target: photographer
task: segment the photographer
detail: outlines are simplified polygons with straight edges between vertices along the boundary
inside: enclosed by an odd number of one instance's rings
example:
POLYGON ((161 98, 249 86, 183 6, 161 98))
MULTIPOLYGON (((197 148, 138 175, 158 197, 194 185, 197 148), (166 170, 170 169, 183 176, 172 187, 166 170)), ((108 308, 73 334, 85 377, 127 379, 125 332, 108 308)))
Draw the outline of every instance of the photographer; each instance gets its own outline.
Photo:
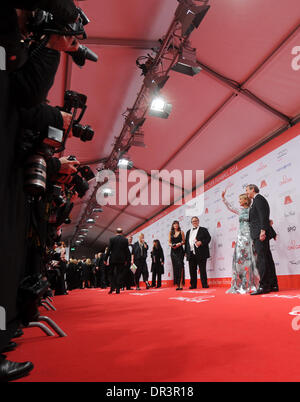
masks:
MULTIPOLYGON (((17 319, 17 292, 25 259, 25 250, 26 216, 23 189, 23 172, 18 168, 15 153, 16 140, 20 132, 20 120, 19 107, 29 108, 45 100, 47 94, 53 83, 60 59, 59 53, 51 41, 47 47, 35 48, 26 58, 26 53, 20 44, 20 35, 18 27, 16 13, 13 7, 33 8, 37 6, 45 8, 57 15, 66 23, 73 22, 77 17, 73 1, 23 1, 19 0, 0 7, 0 46, 5 48, 7 55, 7 71, 0 71, 0 86, 1 90, 0 107, 0 150, 1 154, 0 161, 1 180, 0 185, 0 196, 1 210, 0 214, 1 236, 0 240, 2 260, 6 263, 0 267, 0 305, 5 308, 7 325, 5 331, 0 332, 0 353, 4 352, 18 325, 17 319)), ((4 355, 0 355, 0 381, 7 381, 27 374, 33 367, 32 362, 18 363, 8 361, 4 355)), ((70 38, 64 50, 68 50, 73 45, 70 38)))

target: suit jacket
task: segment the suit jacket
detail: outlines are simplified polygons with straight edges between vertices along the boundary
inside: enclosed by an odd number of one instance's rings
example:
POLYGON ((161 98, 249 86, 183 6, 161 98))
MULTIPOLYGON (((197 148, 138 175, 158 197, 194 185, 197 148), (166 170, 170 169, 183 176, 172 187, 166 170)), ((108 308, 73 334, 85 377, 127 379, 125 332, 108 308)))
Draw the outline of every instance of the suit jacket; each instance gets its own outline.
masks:
POLYGON ((130 257, 130 252, 128 246, 128 240, 122 235, 117 235, 111 238, 110 239, 110 240, 107 253, 105 256, 105 262, 110 256, 110 264, 127 264, 128 261, 130 257))
POLYGON ((250 226, 250 234, 252 239, 254 240, 259 238, 261 230, 265 230, 268 238, 274 238, 276 235, 276 233, 270 224, 270 210, 268 202, 261 194, 257 194, 254 199, 252 204, 250 208, 249 216, 250 226))
POLYGON ((141 251, 141 248, 139 243, 137 240, 137 242, 133 244, 133 252, 132 252, 134 256, 134 261, 141 261, 141 260, 145 261, 147 257, 148 250, 148 246, 146 242, 143 244, 147 246, 145 247, 143 247, 141 251))
MULTIPOLYGON (((211 240, 211 237, 207 229, 203 227, 199 226, 197 231, 196 240, 202 242, 202 245, 199 247, 194 246, 195 255, 200 258, 205 259, 209 258, 210 257, 209 246, 208 246, 211 240)), ((189 240, 191 230, 188 230, 186 234, 185 247, 185 251, 187 259, 190 259, 192 251, 190 247, 189 240)))

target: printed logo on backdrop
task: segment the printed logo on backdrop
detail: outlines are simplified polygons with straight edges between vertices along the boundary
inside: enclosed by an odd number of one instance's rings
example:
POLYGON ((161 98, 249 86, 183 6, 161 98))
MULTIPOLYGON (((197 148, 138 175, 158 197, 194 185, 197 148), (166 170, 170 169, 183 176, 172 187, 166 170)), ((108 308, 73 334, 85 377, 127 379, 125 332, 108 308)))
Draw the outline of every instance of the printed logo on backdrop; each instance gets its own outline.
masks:
POLYGON ((260 186, 260 188, 264 188, 267 187, 267 183, 266 180, 262 180, 260 186))
POLYGON ((291 66, 294 71, 299 71, 300 69, 300 46, 295 46, 292 50, 291 54, 295 56, 292 60, 291 66))
POLYGON ((292 165, 291 161, 290 163, 287 163, 283 165, 276 169, 276 172, 280 172, 286 169, 291 167, 292 165))
POLYGON ((287 176, 288 175, 284 175, 279 183, 280 185, 281 186, 289 183, 294 180, 292 178, 287 176))
POLYGON ((277 161, 280 162, 288 155, 288 150, 287 148, 283 148, 285 149, 282 149, 277 153, 276 158, 277 156, 277 161))
POLYGON ((262 161, 263 162, 260 162, 258 167, 257 167, 256 171, 259 172, 263 170, 268 167, 268 165, 262 161))
POLYGON ((291 251, 300 249, 300 243, 296 242, 296 240, 291 240, 288 245, 287 249, 289 250, 287 251, 291 251))

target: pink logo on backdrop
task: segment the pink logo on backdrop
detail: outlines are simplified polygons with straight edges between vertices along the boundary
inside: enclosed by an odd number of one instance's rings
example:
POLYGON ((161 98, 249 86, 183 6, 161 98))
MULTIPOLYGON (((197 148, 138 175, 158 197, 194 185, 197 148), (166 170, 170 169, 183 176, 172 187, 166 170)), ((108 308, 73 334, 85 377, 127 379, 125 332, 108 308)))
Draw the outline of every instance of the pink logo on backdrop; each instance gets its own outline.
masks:
POLYGON ((293 179, 286 176, 286 175, 284 176, 283 177, 281 182, 280 180, 280 185, 283 185, 291 182, 293 179))
POLYGON ((284 202, 285 206, 286 205, 293 203, 291 196, 286 196, 284 202))
POLYGON ((267 186, 267 184, 266 180, 263 180, 261 183, 260 188, 268 187, 267 186))

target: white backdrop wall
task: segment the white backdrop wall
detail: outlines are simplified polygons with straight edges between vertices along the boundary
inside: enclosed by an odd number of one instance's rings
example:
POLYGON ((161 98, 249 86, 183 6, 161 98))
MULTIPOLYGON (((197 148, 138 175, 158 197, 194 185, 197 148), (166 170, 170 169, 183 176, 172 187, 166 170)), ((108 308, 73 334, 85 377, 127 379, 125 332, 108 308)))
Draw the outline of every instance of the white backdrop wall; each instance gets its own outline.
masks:
MULTIPOLYGON (((247 159, 241 161, 205 185, 204 200, 204 211, 200 217, 200 225, 206 227, 210 232, 212 239, 210 246, 211 257, 208 261, 207 269, 208 277, 214 280, 211 282, 217 284, 217 278, 228 278, 222 283, 230 283, 232 258, 239 223, 238 216, 227 210, 221 199, 221 193, 226 187, 227 191, 226 197, 234 206, 239 207, 238 196, 245 191, 246 185, 251 183, 257 184, 262 195, 266 197, 270 205, 271 213, 271 218, 274 222, 274 228, 278 234, 277 241, 271 240, 271 247, 278 275, 300 275, 300 238, 299 234, 300 226, 300 130, 298 126, 296 136, 283 143, 286 136, 281 138, 281 145, 260 157, 257 151, 247 159)), ((173 280, 173 273, 168 242, 168 236, 173 220, 179 220, 182 229, 185 233, 191 227, 190 222, 191 217, 185 214, 186 205, 182 205, 161 217, 154 222, 134 233, 134 241, 136 241, 140 232, 144 233, 145 239, 149 246, 148 268, 150 273, 151 262, 150 255, 154 239, 160 239, 165 255, 165 273, 162 280, 173 280)), ((274 140, 264 146, 267 150, 274 148, 274 140)), ((188 263, 185 259, 185 270, 186 278, 189 279, 188 263)))

